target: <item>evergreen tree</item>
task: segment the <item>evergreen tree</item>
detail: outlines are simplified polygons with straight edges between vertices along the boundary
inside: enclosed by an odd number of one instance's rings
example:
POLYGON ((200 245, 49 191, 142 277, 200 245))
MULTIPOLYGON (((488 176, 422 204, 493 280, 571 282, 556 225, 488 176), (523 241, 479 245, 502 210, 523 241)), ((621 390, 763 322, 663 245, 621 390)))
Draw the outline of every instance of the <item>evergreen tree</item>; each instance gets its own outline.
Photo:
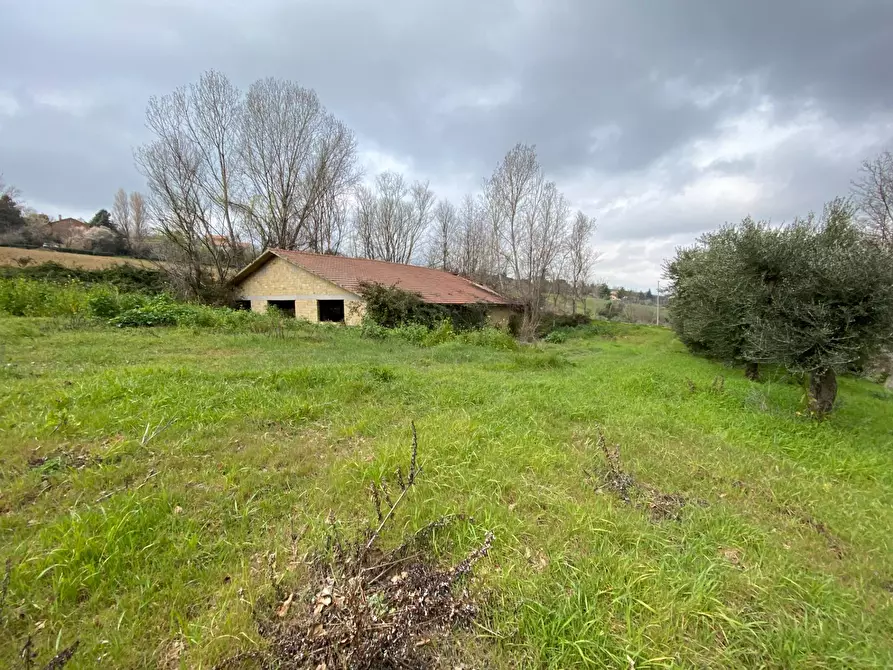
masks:
POLYGON ((26 223, 23 217, 20 205, 14 199, 11 194, 3 194, 0 198, 0 234, 21 228, 26 223))
POLYGON ((88 224, 92 227, 104 227, 117 232, 117 228, 114 223, 108 210, 103 208, 97 211, 88 224))

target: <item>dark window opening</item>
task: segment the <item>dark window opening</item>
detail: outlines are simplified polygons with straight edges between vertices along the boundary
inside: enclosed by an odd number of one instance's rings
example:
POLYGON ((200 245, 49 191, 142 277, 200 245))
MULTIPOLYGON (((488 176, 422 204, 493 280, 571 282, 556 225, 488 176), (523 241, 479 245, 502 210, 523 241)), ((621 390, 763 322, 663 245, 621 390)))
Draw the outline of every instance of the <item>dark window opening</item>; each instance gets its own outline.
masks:
POLYGON ((318 300, 318 318, 320 322, 344 322, 345 314, 343 300, 318 300))
POLYGON ((234 309, 242 311, 251 311, 251 300, 235 300, 233 306, 234 309))
POLYGON ((279 310, 283 316, 294 318, 295 316, 295 300, 268 300, 268 308, 274 308, 279 310))

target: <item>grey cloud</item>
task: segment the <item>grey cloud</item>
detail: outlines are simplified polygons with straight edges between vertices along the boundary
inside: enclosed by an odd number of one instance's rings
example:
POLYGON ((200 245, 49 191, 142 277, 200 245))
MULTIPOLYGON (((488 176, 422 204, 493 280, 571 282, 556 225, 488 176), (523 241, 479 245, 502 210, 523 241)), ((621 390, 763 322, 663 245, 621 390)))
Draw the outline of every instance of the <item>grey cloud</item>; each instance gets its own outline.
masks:
MULTIPOLYGON (((205 68, 221 69, 242 87, 262 76, 286 77, 316 89, 325 103, 371 145, 411 163, 414 171, 435 181, 456 182, 456 174, 485 176, 508 148, 518 141, 537 144, 544 167, 560 182, 572 182, 589 173, 653 188, 646 179, 661 167, 660 189, 668 197, 707 174, 771 177, 787 185, 763 204, 768 216, 787 216, 794 208, 811 207, 846 186, 853 159, 816 159, 814 147, 779 147, 775 156, 722 159, 700 171, 685 159, 694 142, 719 138, 724 122, 770 99, 776 122, 795 120, 807 105, 846 130, 893 108, 888 66, 893 34, 893 4, 884 0, 752 0, 748 2, 617 0, 519 0, 371 3, 360 0, 221 2, 215 0, 47 1, 13 3, 3 15, 11 27, 0 46, 0 61, 6 64, 0 94, 13 94, 21 107, 14 116, 0 116, 0 170, 35 200, 88 211, 107 204, 117 186, 138 187, 130 149, 144 139, 142 116, 148 97, 195 80, 205 68), (87 92, 97 103, 80 116, 36 105, 32 96, 39 91, 87 92)), ((679 213, 658 209, 602 229, 605 235, 647 237, 692 232, 738 215, 738 205, 679 213)))

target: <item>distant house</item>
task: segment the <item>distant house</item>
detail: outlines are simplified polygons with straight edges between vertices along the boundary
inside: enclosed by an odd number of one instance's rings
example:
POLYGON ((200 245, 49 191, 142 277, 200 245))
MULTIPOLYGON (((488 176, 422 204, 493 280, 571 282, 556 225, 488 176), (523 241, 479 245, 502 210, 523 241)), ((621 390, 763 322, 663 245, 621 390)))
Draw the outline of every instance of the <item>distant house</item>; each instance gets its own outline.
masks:
POLYGON ((343 322, 353 326, 359 323, 365 310, 360 288, 363 283, 376 283, 419 294, 425 302, 444 305, 481 304, 487 306, 491 322, 506 322, 511 315, 513 303, 486 287, 447 272, 428 268, 379 261, 274 249, 267 249, 254 261, 238 273, 231 281, 237 298, 243 307, 258 312, 265 312, 269 306, 274 306, 290 315, 316 322, 320 321, 343 322))
POLYGON ((68 246, 71 241, 84 235, 90 228, 87 223, 77 219, 69 217, 70 218, 61 218, 46 224, 41 228, 44 235, 58 242, 64 246, 68 246))
MULTIPOLYGON (((227 236, 221 235, 212 235, 208 238, 213 246, 220 248, 226 248, 231 246, 230 240, 227 236)), ((237 241, 235 246, 245 249, 250 248, 250 243, 237 241)))

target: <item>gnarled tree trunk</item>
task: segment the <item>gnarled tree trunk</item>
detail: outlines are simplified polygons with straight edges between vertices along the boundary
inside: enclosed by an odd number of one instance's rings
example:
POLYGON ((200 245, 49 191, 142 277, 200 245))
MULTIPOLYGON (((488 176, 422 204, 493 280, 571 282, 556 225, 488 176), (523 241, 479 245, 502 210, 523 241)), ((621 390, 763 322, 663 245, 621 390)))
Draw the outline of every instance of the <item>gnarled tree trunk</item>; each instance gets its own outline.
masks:
POLYGON ((817 371, 812 373, 810 378, 809 393, 809 400, 810 408, 818 417, 822 417, 832 410, 837 394, 837 384, 836 373, 830 369, 822 371, 817 371))
POLYGON ((748 380, 755 381, 759 381, 759 370, 758 363, 754 362, 747 362, 745 366, 745 376, 748 380))

